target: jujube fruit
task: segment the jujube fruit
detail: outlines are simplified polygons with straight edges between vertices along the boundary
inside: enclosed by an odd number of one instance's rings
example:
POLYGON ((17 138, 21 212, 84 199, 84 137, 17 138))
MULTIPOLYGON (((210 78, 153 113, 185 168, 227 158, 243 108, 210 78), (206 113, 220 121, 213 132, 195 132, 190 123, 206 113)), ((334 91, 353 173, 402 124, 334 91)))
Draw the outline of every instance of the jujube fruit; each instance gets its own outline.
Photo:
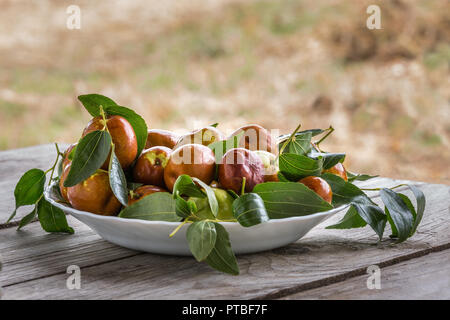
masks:
POLYGON ((151 194, 158 192, 167 192, 167 190, 158 186, 150 185, 143 185, 132 191, 130 191, 128 198, 128 205, 132 206, 131 205, 139 201, 145 197, 151 194))
POLYGON ((272 141, 271 136, 269 131, 261 126, 256 124, 249 124, 251 125, 246 125, 239 128, 233 132, 230 136, 231 137, 235 136, 242 132, 244 132, 243 136, 240 138, 239 147, 251 150, 261 150, 271 152, 272 150, 272 141))
POLYGON ((110 185, 108 172, 99 169, 87 179, 72 187, 67 187, 67 195, 69 202, 75 209, 89 212, 101 215, 116 215, 120 210, 122 205, 120 203, 114 195, 110 185))
MULTIPOLYGON (((124 117, 116 115, 106 116, 106 124, 111 136, 113 142, 115 146, 115 153, 123 169, 129 168, 136 158, 138 150, 137 139, 132 126, 124 117)), ((83 137, 89 133, 98 130, 102 130, 105 125, 103 118, 99 116, 92 119, 84 130, 82 135, 83 137)), ((109 156, 101 168, 107 171, 109 163, 109 156)))
POLYGON ((75 144, 72 144, 67 148, 63 154, 62 167, 63 171, 71 162, 71 160, 69 158, 70 153, 72 152, 75 147, 76 147, 77 143, 73 143, 75 144))
POLYGON ((177 143, 176 147, 187 144, 201 144, 207 146, 211 143, 224 140, 225 138, 224 134, 216 128, 211 126, 208 126, 194 131, 181 137, 177 143))
POLYGON ((329 173, 334 174, 340 177, 346 181, 348 181, 348 179, 346 171, 342 163, 338 163, 332 167, 328 169, 323 170, 324 173, 329 173))
POLYGON ((215 157, 213 151, 209 148, 200 144, 187 144, 177 148, 172 152, 168 162, 164 170, 164 180, 167 188, 172 192, 175 181, 181 174, 186 174, 192 177, 196 177, 208 185, 213 180, 215 171, 215 157))
POLYGON ((278 165, 277 156, 272 153, 266 151, 258 150, 257 150, 253 152, 256 153, 260 158, 263 164, 264 168, 264 182, 277 182, 279 181, 278 176, 279 169, 278 165))
POLYGON ((149 131, 148 129, 148 134, 145 148, 147 149, 156 146, 163 146, 168 148, 173 149, 179 139, 179 136, 172 132, 167 130, 157 129, 150 129, 149 131))
POLYGON ((232 206, 234 199, 227 191, 222 189, 216 188, 212 188, 216 197, 219 206, 218 210, 217 217, 214 216, 209 205, 207 197, 201 198, 191 197, 187 200, 192 200, 196 205, 198 211, 194 215, 202 219, 211 219, 228 220, 233 219, 233 213, 232 206))
POLYGON ((319 177, 313 176, 309 176, 299 180, 298 182, 303 184, 307 187, 312 190, 326 201, 326 202, 331 203, 332 199, 332 191, 330 185, 323 179, 319 177))
POLYGON ((262 162, 258 155, 252 151, 242 148, 235 148, 227 151, 224 155, 219 166, 219 184, 225 189, 229 189, 239 194, 240 194, 243 182, 243 178, 245 178, 245 192, 251 192, 255 185, 264 182, 264 167, 262 162))
POLYGON ((69 202, 69 200, 67 194, 67 187, 64 187, 64 183, 65 179, 66 179, 71 167, 71 163, 69 162, 64 168, 63 166, 63 171, 60 178, 59 182, 59 186, 61 194, 66 201, 69 202))
POLYGON ((148 185, 154 185, 162 187, 165 187, 164 178, 164 169, 168 162, 172 150, 166 147, 160 146, 156 146, 145 150, 143 152, 138 159, 133 169, 133 174, 134 182, 142 183, 148 185))

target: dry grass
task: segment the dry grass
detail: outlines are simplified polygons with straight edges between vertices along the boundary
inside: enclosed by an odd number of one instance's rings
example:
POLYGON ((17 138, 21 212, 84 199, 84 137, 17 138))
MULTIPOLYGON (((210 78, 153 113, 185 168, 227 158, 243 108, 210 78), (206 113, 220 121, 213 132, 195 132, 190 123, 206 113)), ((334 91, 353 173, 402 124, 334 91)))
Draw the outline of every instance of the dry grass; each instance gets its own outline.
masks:
POLYGON ((69 142, 77 140, 84 125, 90 119, 76 101, 76 95, 94 92, 102 93, 142 114, 151 128, 190 129, 217 122, 225 132, 250 122, 287 132, 301 122, 304 128, 334 126, 336 131, 323 147, 331 151, 347 151, 347 167, 353 171, 403 178, 445 183, 450 183, 450 76, 450 8, 447 1, 380 1, 383 29, 371 31, 365 28, 366 6, 377 1, 290 1, 237 1, 226 0, 214 1, 186 0, 150 2, 142 0, 124 1, 77 1, 82 11, 82 30, 68 30, 65 26, 67 4, 61 1, 32 1, 2 0, 0 7, 0 150, 54 141, 69 142))

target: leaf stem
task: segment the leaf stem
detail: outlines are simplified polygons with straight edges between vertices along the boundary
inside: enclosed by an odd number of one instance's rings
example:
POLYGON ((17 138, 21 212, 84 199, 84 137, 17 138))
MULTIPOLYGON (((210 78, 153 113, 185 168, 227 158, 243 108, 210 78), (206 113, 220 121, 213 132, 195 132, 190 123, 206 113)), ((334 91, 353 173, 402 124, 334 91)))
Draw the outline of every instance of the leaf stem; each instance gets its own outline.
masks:
POLYGON ((60 156, 61 156, 65 155, 61 152, 57 143, 55 143, 55 145, 57 152, 60 156))
POLYGON ((301 124, 299 124, 296 129, 292 132, 290 136, 283 144, 280 150, 279 154, 282 154, 288 143, 289 143, 294 139, 295 135, 301 127, 301 124))
POLYGON ((326 130, 328 130, 327 134, 320 139, 320 140, 314 143, 316 144, 314 145, 319 146, 319 144, 327 138, 335 129, 330 125, 330 127, 326 130))
MULTIPOLYGON (((383 188, 360 188, 360 190, 367 191, 379 191, 383 188)), ((403 186, 407 186, 407 184, 401 184, 390 188, 388 188, 392 190, 403 186)))
POLYGON ((55 143, 56 151, 57 151, 57 155, 54 163, 52 167, 46 171, 45 170, 45 174, 46 174, 51 171, 50 180, 49 178, 48 187, 51 184, 53 177, 56 166, 58 163, 59 158, 61 153, 57 144, 58 143, 55 143))
POLYGON ((237 219, 227 219, 223 220, 217 219, 204 219, 201 221, 214 222, 237 222, 237 219))
MULTIPOLYGON (((111 136, 111 134, 107 125, 106 114, 103 108, 104 107, 100 105, 100 113, 103 119, 104 123, 104 128, 101 130, 108 132, 111 136)), ((111 144, 112 152, 114 152, 114 147, 115 147, 114 143, 111 138, 111 144)))
POLYGON ((280 154, 282 154, 287 145, 295 138, 295 135, 301 127, 301 124, 299 124, 296 129, 292 132, 288 139, 284 142, 274 161, 274 163, 278 163, 277 162, 279 158, 280 154))
POLYGON ((169 237, 173 237, 181 228, 184 225, 189 222, 190 222, 188 218, 186 218, 180 225, 175 228, 173 232, 169 235, 169 237))
POLYGON ((242 179, 241 194, 242 196, 245 192, 246 179, 244 176, 242 179))

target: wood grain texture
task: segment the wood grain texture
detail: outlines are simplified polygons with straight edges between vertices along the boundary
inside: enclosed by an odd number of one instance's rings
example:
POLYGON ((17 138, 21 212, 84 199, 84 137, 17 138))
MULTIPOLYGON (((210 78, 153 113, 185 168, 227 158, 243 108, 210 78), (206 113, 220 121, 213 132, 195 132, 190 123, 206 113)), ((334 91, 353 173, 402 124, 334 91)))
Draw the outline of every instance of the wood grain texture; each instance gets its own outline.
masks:
POLYGON ((33 223, 18 231, 14 228, 3 229, 0 233, 0 250, 4 266, 3 270, 0 274, 0 285, 5 286, 58 273, 64 273, 69 265, 75 264, 81 267, 93 265, 132 256, 140 253, 111 244, 103 240, 88 227, 71 216, 67 216, 69 225, 75 229, 75 235, 61 234, 50 234, 43 231, 39 223, 33 223))
MULTIPOLYGON (((54 144, 47 144, 45 145, 35 146, 26 148, 4 151, 0 151, 0 201, 1 205, 0 214, 0 227, 5 224, 6 221, 15 208, 14 191, 15 186, 23 174, 30 169, 35 168, 46 170, 52 166, 56 157, 56 152, 54 144)), ((30 205, 19 209, 17 215, 12 221, 13 222, 18 221, 33 209, 30 205)), ((65 144, 61 144, 60 148, 62 152, 68 146, 65 144)))
POLYGON ((429 299, 450 300, 450 250, 444 250, 381 269, 380 272, 380 289, 367 289, 367 282, 369 274, 352 278, 335 284, 305 291, 282 298, 285 299, 429 299))
MULTIPOLYGON (((114 246, 97 239, 93 233, 76 225, 77 232, 69 242, 69 249, 59 242, 71 236, 47 235, 37 230, 20 238, 13 235, 4 236, 11 243, 6 246, 12 251, 5 262, 3 280, 9 284, 4 285, 4 299, 63 299, 67 298, 84 299, 183 299, 187 297, 197 299, 227 299, 276 298, 295 293, 309 287, 316 287, 364 274, 368 265, 377 264, 388 266, 438 250, 442 250, 450 246, 449 201, 449 186, 429 185, 421 184, 420 188, 427 194, 427 206, 423 221, 414 237, 404 243, 394 246, 389 239, 377 244, 376 234, 368 228, 348 230, 325 230, 324 227, 342 218, 342 213, 321 224, 298 242, 279 249, 257 254, 238 256, 241 275, 236 277, 222 274, 210 269, 207 265, 198 263, 192 258, 166 256, 140 253, 114 251, 114 246), (66 290, 66 267, 72 263, 82 266, 82 288, 78 290, 66 290), (108 254, 101 255, 103 250, 112 250, 117 256, 108 260, 108 254), (40 246, 35 251, 26 249, 25 242, 40 246), (38 258, 37 267, 30 268, 38 258), (92 242, 83 238, 91 237, 92 242), (54 237, 50 242, 47 237, 54 237), (56 247, 56 254, 51 247, 56 247)), ((397 181, 385 179, 383 184, 396 185, 397 181)))

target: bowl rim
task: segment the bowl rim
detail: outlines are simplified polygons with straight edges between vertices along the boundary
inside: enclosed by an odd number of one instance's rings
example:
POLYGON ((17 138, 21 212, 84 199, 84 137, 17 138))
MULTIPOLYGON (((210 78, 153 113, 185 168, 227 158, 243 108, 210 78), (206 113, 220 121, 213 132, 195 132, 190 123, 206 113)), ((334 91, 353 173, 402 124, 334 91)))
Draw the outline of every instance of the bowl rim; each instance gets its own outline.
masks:
MULTIPOLYGON (((45 188, 44 193, 44 198, 52 205, 64 211, 68 211, 71 215, 74 214, 85 216, 95 219, 107 221, 120 221, 124 223, 140 223, 148 225, 165 225, 173 227, 179 226, 182 222, 174 222, 155 220, 131 219, 124 218, 116 216, 107 216, 95 214, 87 211, 79 210, 56 201, 51 195, 51 191, 57 184, 55 181, 45 188)), ((333 214, 341 211, 350 206, 350 204, 345 204, 338 207, 333 208, 329 210, 302 216, 298 216, 276 219, 270 219, 264 223, 268 224, 283 223, 291 221, 295 221, 308 220, 312 218, 316 218, 333 214)), ((225 226, 240 226, 239 222, 217 222, 225 226)))

